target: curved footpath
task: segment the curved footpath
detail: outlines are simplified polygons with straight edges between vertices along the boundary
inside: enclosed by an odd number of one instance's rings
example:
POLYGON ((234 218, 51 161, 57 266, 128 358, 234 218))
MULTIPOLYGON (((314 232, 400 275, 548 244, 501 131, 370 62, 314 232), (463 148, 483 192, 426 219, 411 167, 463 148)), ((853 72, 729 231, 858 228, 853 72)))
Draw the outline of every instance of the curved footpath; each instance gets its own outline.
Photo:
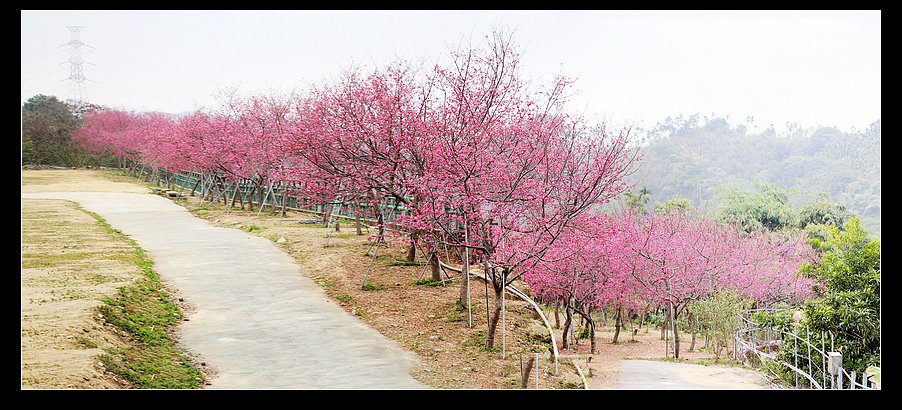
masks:
POLYGON ((705 390, 714 389, 768 389, 761 376, 753 371, 737 368, 656 361, 648 360, 623 360, 622 364, 618 389, 633 389, 637 390, 648 389, 662 390, 677 389, 701 389, 705 390))
POLYGON ((26 192, 22 198, 49 198, 73 200, 106 219, 110 225, 135 239, 155 263, 155 270, 194 307, 187 321, 179 325, 179 342, 188 350, 198 354, 217 371, 208 388, 233 389, 409 389, 426 387, 411 377, 408 371, 418 358, 398 343, 383 336, 331 302, 319 286, 302 274, 292 259, 270 241, 233 229, 215 227, 165 198, 149 194, 98 192, 26 192))

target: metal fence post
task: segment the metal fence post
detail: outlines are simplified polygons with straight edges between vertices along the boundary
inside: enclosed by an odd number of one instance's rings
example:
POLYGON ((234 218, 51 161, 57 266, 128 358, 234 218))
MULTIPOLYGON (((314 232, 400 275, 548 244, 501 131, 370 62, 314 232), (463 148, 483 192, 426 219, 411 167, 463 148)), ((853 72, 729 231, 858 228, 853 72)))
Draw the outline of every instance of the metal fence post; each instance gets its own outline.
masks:
MULTIPOLYGON (((794 365, 797 369, 798 367, 798 340, 794 332, 793 331, 792 337, 793 335, 793 345, 794 365)), ((795 380, 795 387, 798 388, 798 372, 794 370, 795 380)))

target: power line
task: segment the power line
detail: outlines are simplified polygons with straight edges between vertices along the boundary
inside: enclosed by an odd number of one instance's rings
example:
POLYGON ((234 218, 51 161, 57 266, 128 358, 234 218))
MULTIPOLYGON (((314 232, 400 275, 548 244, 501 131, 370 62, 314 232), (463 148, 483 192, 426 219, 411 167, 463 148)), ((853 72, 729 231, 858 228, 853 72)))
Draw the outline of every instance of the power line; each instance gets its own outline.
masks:
MULTIPOLYGON (((47 76, 51 74, 58 75, 63 71, 63 68, 58 65, 56 66, 50 66, 34 70, 27 70, 27 74, 32 75, 29 77, 24 77, 21 79, 23 82, 27 81, 31 81, 38 78, 47 76), (52 71, 46 71, 50 69, 52 71)), ((23 69, 23 74, 26 73, 23 69)))
POLYGON ((176 87, 165 83, 144 79, 138 76, 103 66, 96 66, 97 69, 128 77, 136 81, 156 87, 161 87, 194 96, 207 97, 207 95, 202 93, 181 88, 176 87))
POLYGON ((102 88, 117 92, 139 97, 161 103, 169 103, 167 101, 145 94, 131 90, 126 89, 118 86, 114 86, 110 84, 102 83, 92 80, 86 80, 93 83, 102 88))
POLYGON ((58 85, 65 81, 69 80, 67 79, 62 79, 64 80, 59 80, 39 86, 24 90, 22 90, 22 93, 29 93, 33 91, 53 85, 58 85))
POLYGON ((36 61, 44 58, 57 55, 65 51, 61 48, 63 46, 58 46, 52 49, 33 53, 26 55, 21 56, 22 61, 29 60, 36 61), (49 54, 42 55, 38 56, 40 54, 47 53, 49 50, 49 54))
POLYGON ((183 73, 176 70, 153 63, 148 62, 116 53, 98 48, 90 45, 85 45, 88 47, 99 52, 140 64, 152 67, 156 69, 169 72, 189 79, 206 83, 214 86, 218 85, 216 83, 200 77, 183 73))

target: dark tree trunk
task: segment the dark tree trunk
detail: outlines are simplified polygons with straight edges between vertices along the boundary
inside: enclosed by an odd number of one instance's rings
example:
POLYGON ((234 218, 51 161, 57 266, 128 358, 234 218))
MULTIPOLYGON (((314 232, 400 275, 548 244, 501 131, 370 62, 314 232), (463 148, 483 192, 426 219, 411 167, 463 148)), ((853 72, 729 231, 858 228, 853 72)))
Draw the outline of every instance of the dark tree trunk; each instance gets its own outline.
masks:
POLYGON ((287 192, 288 192, 287 188, 284 184, 283 187, 282 194, 282 198, 281 217, 285 218, 284 217, 286 216, 287 204, 287 192))
POLYGON ((362 235, 362 227, 360 215, 359 211, 360 211, 359 207, 355 208, 355 224, 356 234, 358 235, 362 235))
POLYGON ((563 329, 562 334, 562 349, 570 349, 570 342, 568 338, 572 324, 572 313, 569 307, 569 301, 566 301, 565 308, 565 317, 563 329))
POLYGON ((433 252, 430 256, 431 278, 433 282, 441 281, 441 271, 439 263, 438 252, 433 252))
POLYGON ((556 329, 560 329, 560 319, 559 314, 560 298, 555 297, 554 302, 554 317, 555 321, 554 328, 556 329))
POLYGON ((615 320, 615 332, 612 343, 617 344, 622 325, 622 307, 618 306, 616 313, 615 320))
MULTIPOLYGON (((521 373, 521 380, 520 387, 524 389, 528 387, 528 383, 530 379, 530 375, 535 363, 535 357, 531 357, 527 360, 526 364, 521 373)), ((522 357, 521 359, 521 365, 522 363, 522 357)))
POLYGON ((488 333, 486 343, 486 348, 490 349, 494 347, 494 340, 499 320, 500 320, 502 308, 503 288, 502 284, 497 284, 493 282, 492 287, 494 291, 494 308, 489 322, 488 333))
POLYGON ((591 354, 595 354, 597 350, 597 342, 595 332, 595 324, 594 320, 589 320, 590 331, 591 343, 591 354))
POLYGON ((640 318, 639 329, 641 329, 642 328, 644 323, 645 323, 645 318, 647 314, 647 308, 646 308, 642 310, 642 313, 640 318))
POLYGON ((673 336, 674 358, 679 360, 680 343, 680 339, 678 329, 677 321, 676 312, 674 312, 675 308, 671 308, 670 311, 670 319, 673 336))
POLYGON ((194 196, 195 192, 201 181, 199 178, 198 180, 193 186, 191 192, 189 196, 194 196))
POLYGON ((662 311, 662 315, 663 317, 661 325, 661 333, 660 340, 665 340, 665 337, 668 324, 669 324, 668 319, 669 317, 667 308, 665 307, 662 311))
POLYGON ((688 318, 690 323, 691 335, 691 343, 689 348, 689 352, 693 352, 695 347, 696 341, 696 328, 697 324, 694 316, 690 311, 688 318))
POLYGON ((411 243, 406 255, 406 262, 413 262, 416 258, 416 242, 418 238, 418 231, 412 232, 410 237, 411 243))
POLYGON ((335 231, 336 232, 340 232, 340 219, 338 218, 336 218, 335 231))

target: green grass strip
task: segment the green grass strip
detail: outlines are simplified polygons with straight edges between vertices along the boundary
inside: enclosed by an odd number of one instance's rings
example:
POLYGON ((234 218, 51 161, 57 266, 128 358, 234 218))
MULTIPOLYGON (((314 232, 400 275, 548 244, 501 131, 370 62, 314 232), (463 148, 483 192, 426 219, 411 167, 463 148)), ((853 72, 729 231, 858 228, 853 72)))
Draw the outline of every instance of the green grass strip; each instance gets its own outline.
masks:
POLYGON ((104 231, 129 243, 135 248, 134 261, 143 274, 134 285, 119 288, 117 296, 105 299, 99 309, 106 321, 134 336, 134 341, 131 347, 116 349, 107 349, 100 359, 108 370, 125 378, 139 388, 160 389, 185 389, 198 388, 204 384, 205 377, 194 365, 190 357, 169 337, 169 332, 183 316, 183 312, 172 300, 153 268, 153 262, 132 238, 111 227, 101 216, 78 206, 76 207, 94 218, 104 231))

